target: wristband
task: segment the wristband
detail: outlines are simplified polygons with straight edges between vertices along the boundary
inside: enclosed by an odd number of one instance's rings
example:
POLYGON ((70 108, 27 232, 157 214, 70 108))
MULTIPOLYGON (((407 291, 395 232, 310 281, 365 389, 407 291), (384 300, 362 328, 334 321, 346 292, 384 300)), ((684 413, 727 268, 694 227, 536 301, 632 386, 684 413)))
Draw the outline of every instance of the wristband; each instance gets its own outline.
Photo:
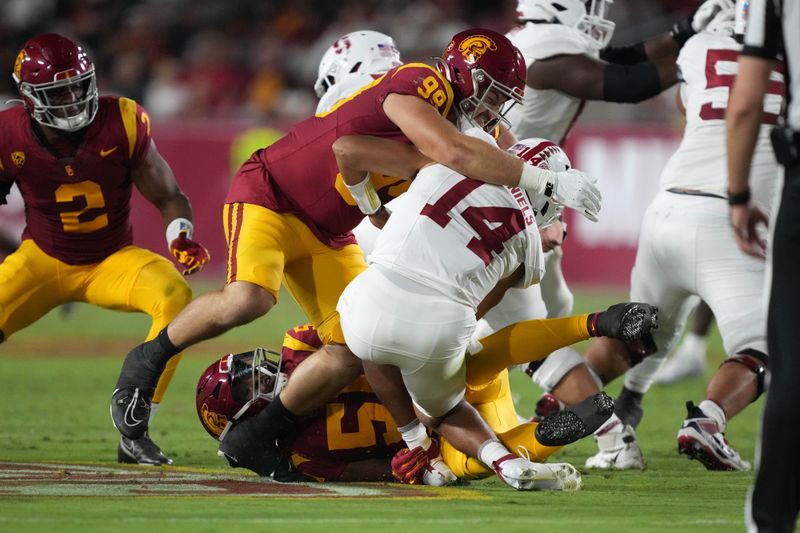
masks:
POLYGON ((545 193, 548 186, 553 187, 554 177, 555 173, 523 162, 522 169, 519 181, 519 187, 541 195, 545 193))
POLYGON ((370 175, 367 171, 363 180, 356 184, 352 185, 345 183, 346 186, 362 213, 366 215, 371 215, 376 213, 380 208, 382 203, 370 179, 370 175))
POLYGON ((728 203, 730 206, 747 204, 750 200, 751 196, 750 188, 746 188, 746 189, 742 191, 737 193, 733 193, 729 191, 728 196, 728 203))
POLYGON ((168 246, 183 233, 186 238, 191 238, 193 233, 193 225, 190 220, 183 218, 177 218, 170 222, 166 229, 166 238, 168 246))

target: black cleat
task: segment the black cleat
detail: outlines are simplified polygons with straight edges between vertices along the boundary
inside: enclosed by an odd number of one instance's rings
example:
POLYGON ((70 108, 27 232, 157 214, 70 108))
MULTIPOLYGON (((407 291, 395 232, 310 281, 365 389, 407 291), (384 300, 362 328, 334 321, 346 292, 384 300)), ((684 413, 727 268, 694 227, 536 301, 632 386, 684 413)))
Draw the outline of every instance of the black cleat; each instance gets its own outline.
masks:
POLYGON ((120 389, 116 389, 112 395, 110 410, 113 423, 122 436, 130 440, 140 439, 146 435, 151 411, 151 399, 138 388, 127 387, 120 389))
POLYGON ((246 419, 232 426, 220 442, 219 450, 226 458, 231 466, 235 467, 246 468, 264 477, 268 477, 278 482, 307 482, 316 480, 301 473, 294 468, 288 456, 278 445, 275 439, 265 438, 256 430, 254 422, 258 415, 252 418, 246 419))
POLYGON ((614 411, 614 401, 603 391, 591 396, 573 406, 569 406, 544 419, 537 427, 535 433, 536 439, 542 444, 548 446, 564 446, 592 434, 598 429, 610 418, 614 411))
POLYGON ((173 464, 173 460, 164 455, 162 451, 152 440, 146 432, 142 437, 134 440, 122 436, 118 446, 118 462, 123 463, 153 466, 169 465, 173 464))
POLYGON ((644 303, 621 303, 613 305, 606 310, 590 317, 590 335, 595 336, 603 336, 624 341, 632 341, 640 339, 649 334, 651 330, 657 328, 658 308, 644 303))
POLYGON ((134 347, 127 355, 124 361, 112 398, 110 410, 113 423, 119 432, 126 437, 134 440, 142 437, 146 433, 149 421, 151 400, 157 384, 165 365, 164 355, 157 338, 134 347))

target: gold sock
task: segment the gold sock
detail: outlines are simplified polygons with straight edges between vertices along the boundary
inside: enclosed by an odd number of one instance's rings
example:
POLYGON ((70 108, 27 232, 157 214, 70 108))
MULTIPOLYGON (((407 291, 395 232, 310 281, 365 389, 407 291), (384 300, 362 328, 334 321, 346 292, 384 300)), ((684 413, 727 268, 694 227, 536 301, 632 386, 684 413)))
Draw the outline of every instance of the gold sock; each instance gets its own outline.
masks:
POLYGON ((467 381, 471 383, 481 383, 509 367, 542 359, 557 349, 590 338, 587 326, 588 313, 569 317, 525 321, 513 324, 479 340, 482 350, 467 357, 467 381))

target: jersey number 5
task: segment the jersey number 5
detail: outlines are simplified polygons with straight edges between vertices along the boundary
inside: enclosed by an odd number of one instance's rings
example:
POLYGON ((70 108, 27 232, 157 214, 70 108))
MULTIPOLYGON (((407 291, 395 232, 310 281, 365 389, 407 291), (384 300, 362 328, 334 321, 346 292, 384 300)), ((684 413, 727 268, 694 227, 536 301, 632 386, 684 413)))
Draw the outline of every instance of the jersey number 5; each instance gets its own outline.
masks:
POLYGON ((98 211, 106 206, 101 188, 98 184, 92 181, 87 180, 75 183, 60 185, 55 192, 56 202, 60 204, 68 203, 73 205, 83 204, 81 209, 61 212, 60 216, 64 232, 77 233, 86 233, 98 230, 108 225, 108 214, 98 211))
MULTIPOLYGON (((515 208, 494 206, 488 207, 469 206, 460 213, 464 221, 479 235, 470 240, 467 247, 474 253, 488 266, 492 258, 492 252, 499 254, 503 251, 504 243, 525 228, 524 216, 520 210, 515 208)), ((441 227, 445 228, 452 219, 448 213, 462 200, 469 194, 484 183, 465 178, 449 190, 433 204, 428 204, 421 210, 421 215, 429 217, 441 227)))
MULTIPOLYGON (((738 51, 727 49, 709 49, 707 53, 705 70, 707 82, 706 89, 724 87, 730 90, 737 74, 717 74, 718 63, 723 62, 736 63, 739 55, 738 51)), ((707 102, 700 107, 700 117, 704 120, 725 120, 726 107, 714 107, 712 102, 707 102)), ((784 83, 780 81, 770 80, 768 84, 767 94, 784 95, 784 83)), ((761 123, 773 125, 777 124, 778 114, 764 111, 761 123)))

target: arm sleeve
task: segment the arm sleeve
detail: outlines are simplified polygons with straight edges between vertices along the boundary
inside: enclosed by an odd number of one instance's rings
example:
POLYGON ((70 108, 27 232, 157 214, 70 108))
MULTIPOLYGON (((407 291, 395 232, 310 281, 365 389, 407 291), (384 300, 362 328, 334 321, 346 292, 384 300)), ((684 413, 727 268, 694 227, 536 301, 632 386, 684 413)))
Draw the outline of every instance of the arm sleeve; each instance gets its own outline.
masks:
POLYGON ((545 268, 544 257, 544 253, 542 249, 538 228, 534 225, 526 228, 527 239, 524 263, 524 272, 523 276, 515 285, 516 288, 525 288, 530 286, 539 282, 544 275, 545 268))
POLYGON ((629 65, 647 61, 648 60, 643 41, 632 45, 624 46, 610 46, 600 51, 600 59, 612 63, 629 65))
POLYGON ((657 68, 655 64, 648 62, 643 62, 632 65, 624 65, 612 63, 607 64, 604 71, 603 100, 608 102, 627 103, 637 103, 645 100, 660 93, 662 89, 657 68))
POLYGON ((750 4, 747 28, 744 40, 744 45, 741 54, 769 59, 775 59, 780 52, 780 46, 782 31, 781 23, 776 11, 774 0, 752 0, 750 4))

